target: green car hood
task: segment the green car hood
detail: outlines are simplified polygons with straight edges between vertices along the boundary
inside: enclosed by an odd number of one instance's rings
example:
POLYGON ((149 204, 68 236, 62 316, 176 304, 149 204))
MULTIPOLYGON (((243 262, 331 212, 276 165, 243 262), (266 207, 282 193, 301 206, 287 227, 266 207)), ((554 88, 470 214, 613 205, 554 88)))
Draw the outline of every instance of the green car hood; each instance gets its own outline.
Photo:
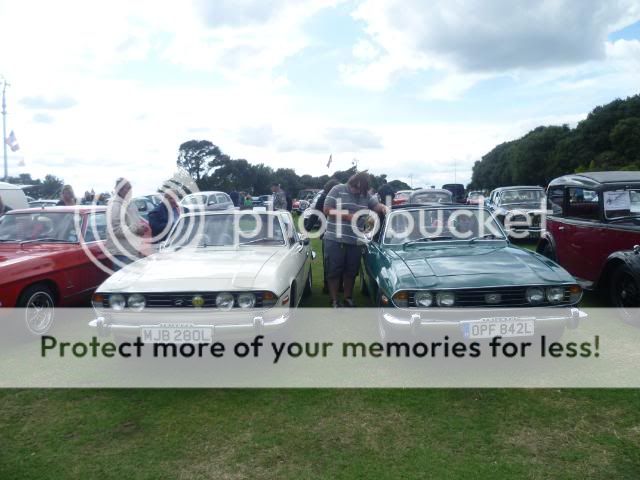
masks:
POLYGON ((472 245, 449 244, 440 246, 401 248, 390 249, 389 255, 398 271, 402 271, 405 275, 398 275, 399 278, 414 284, 406 287, 470 288, 486 286, 513 286, 573 282, 573 278, 563 269, 551 261, 532 252, 508 244, 472 245))

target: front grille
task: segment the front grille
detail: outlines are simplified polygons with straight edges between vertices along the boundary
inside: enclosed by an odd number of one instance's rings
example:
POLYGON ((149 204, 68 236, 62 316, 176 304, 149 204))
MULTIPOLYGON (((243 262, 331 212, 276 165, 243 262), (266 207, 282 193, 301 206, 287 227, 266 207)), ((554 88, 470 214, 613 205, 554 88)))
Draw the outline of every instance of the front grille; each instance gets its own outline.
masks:
MULTIPOLYGON (((569 287, 565 287, 564 292, 564 298, 562 302, 553 304, 547 301, 534 305, 528 302, 526 298, 526 291, 528 287, 501 287, 497 288, 452 290, 447 292, 455 293, 455 301, 454 308, 522 307, 539 307, 565 305, 570 302, 570 292, 569 287), (491 303, 487 301, 487 295, 500 295, 500 300, 496 303, 491 303)), ((412 292, 409 297, 409 306, 415 308, 423 308, 416 305, 414 296, 416 292, 412 292)), ((438 291, 430 291, 434 296, 434 302, 438 291)))
MULTIPOLYGON (((197 308, 217 308, 215 300, 219 292, 181 292, 167 293, 164 292, 160 293, 141 293, 145 298, 146 304, 146 308, 162 309, 163 308, 186 308, 195 309, 192 303, 193 296, 199 295, 204 299, 204 305, 197 308)), ((252 292, 256 297, 256 302, 254 308, 261 308, 263 305, 263 292, 252 292)), ((108 296, 104 296, 103 305, 105 308, 109 308, 108 296)), ((244 292, 233 293, 235 292, 228 292, 233 294, 237 307, 237 295, 244 292)), ((123 295, 127 298, 134 293, 123 295)))

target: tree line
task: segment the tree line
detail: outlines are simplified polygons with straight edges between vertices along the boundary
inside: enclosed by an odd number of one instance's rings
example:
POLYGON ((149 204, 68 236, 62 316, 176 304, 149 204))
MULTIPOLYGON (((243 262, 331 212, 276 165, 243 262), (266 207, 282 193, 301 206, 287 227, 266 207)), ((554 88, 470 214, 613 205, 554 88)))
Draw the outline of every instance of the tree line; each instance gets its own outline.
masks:
POLYGON ((597 107, 573 129, 567 125, 557 126, 539 126, 517 140, 503 143, 494 148, 474 164, 470 189, 492 189, 496 187, 521 184, 546 186, 552 179, 565 174, 590 171, 625 170, 640 170, 640 94, 624 99, 617 99, 606 105, 597 107))
MULTIPOLYGON (((301 189, 321 189, 329 179, 334 178, 343 183, 356 172, 355 166, 346 170, 336 171, 329 175, 314 176, 306 174, 300 176, 292 168, 282 168, 274 169, 262 163, 254 164, 245 159, 233 159, 228 155, 222 152, 218 146, 207 140, 191 140, 180 144, 177 165, 188 173, 195 181, 200 191, 217 190, 228 192, 233 191, 242 191, 256 195, 269 194, 272 183, 277 183, 294 197, 301 189)), ((371 175, 374 190, 387 183, 396 190, 409 189, 407 184, 399 180, 388 181, 386 173, 379 175, 371 175)))

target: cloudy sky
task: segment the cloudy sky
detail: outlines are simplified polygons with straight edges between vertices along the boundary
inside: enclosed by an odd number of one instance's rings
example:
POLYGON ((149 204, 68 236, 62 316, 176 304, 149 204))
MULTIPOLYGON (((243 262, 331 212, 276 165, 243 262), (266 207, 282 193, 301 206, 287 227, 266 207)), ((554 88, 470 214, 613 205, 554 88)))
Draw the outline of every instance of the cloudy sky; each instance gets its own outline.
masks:
POLYGON ((336 169, 348 168, 355 157, 368 170, 413 182, 414 186, 469 181, 472 163, 498 143, 516 138, 539 124, 574 124, 596 105, 640 92, 640 3, 636 0, 551 0, 536 2, 507 0, 357 1, 321 0, 232 0, 171 2, 114 0, 108 2, 0 0, 0 73, 8 79, 8 130, 14 130, 22 149, 10 157, 10 173, 56 174, 82 193, 85 189, 108 190, 117 176, 129 176, 138 194, 149 193, 174 171, 178 145, 189 139, 210 139, 232 157, 313 174, 328 173, 325 162, 332 153, 336 169))

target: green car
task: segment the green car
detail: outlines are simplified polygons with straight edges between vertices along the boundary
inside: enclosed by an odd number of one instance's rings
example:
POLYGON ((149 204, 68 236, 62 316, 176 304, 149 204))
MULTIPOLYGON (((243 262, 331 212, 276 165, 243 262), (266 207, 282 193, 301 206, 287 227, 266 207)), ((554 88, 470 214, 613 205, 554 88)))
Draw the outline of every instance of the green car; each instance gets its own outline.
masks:
POLYGON ((397 337, 437 334, 458 335, 465 338, 522 337, 561 333, 566 326, 575 327, 582 313, 575 307, 582 298, 582 290, 571 275, 556 263, 536 253, 514 246, 489 210, 483 207, 446 206, 433 204, 394 208, 385 219, 377 233, 367 244, 364 261, 363 290, 373 296, 379 309, 379 329, 381 337, 387 340, 397 337))

